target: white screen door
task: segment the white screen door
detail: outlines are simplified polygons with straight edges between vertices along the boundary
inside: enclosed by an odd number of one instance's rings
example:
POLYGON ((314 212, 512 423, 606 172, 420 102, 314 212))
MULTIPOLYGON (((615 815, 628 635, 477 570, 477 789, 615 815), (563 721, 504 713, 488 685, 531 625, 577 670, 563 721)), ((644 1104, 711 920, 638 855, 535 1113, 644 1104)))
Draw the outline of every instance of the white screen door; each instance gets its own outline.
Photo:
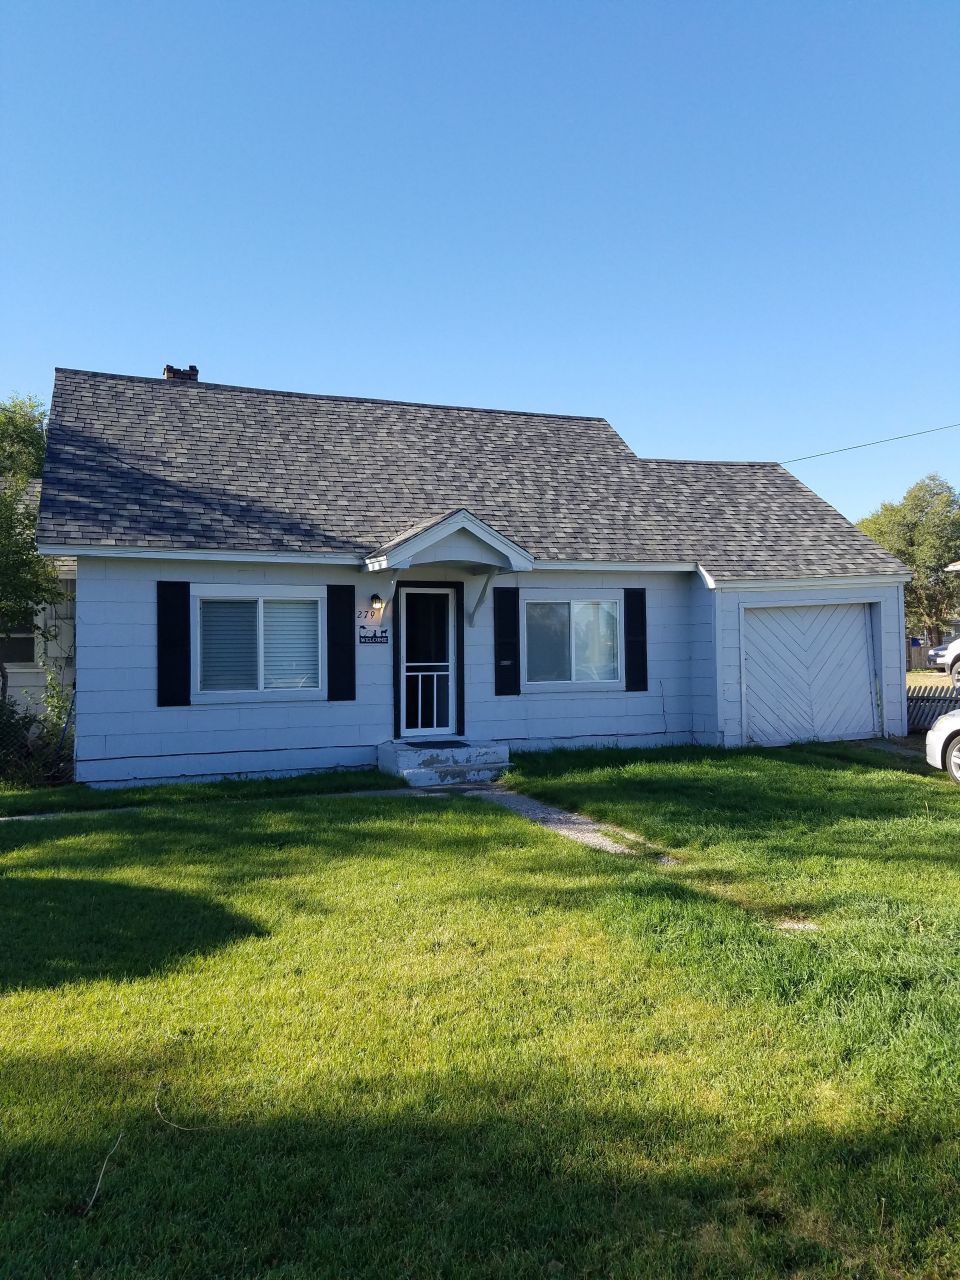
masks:
POLYGON ((454 591, 448 588, 410 588, 403 591, 403 617, 401 633, 401 724, 403 736, 428 736, 453 732, 455 639, 454 634, 454 591))

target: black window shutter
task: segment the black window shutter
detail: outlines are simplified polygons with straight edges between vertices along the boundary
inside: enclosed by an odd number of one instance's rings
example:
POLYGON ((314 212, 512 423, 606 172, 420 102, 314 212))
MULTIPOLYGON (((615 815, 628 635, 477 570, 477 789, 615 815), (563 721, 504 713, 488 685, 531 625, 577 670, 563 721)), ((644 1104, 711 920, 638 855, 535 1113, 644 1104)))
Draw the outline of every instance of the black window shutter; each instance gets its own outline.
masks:
POLYGON ((641 588, 629 588, 624 590, 625 685, 626 691, 646 691, 648 686, 646 591, 641 588))
POLYGON ((328 701, 351 701, 356 699, 355 589, 354 585, 329 585, 327 589, 327 619, 326 624, 328 701))
POLYGON ((495 695, 520 695, 520 635, 519 588, 500 587, 493 590, 495 695))
POLYGON ((157 581, 157 706, 190 706, 191 680, 190 599, 190 583, 178 581, 157 581))

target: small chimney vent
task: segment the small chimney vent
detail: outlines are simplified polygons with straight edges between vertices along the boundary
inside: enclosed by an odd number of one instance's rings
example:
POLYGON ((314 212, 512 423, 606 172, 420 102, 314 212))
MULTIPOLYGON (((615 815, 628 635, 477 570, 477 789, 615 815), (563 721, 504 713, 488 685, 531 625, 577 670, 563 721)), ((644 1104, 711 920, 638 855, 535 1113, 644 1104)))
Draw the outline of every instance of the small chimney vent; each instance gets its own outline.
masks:
POLYGON ((176 380, 198 382, 198 366, 191 364, 187 369, 179 368, 169 364, 164 367, 163 374, 164 378, 168 380, 176 380))

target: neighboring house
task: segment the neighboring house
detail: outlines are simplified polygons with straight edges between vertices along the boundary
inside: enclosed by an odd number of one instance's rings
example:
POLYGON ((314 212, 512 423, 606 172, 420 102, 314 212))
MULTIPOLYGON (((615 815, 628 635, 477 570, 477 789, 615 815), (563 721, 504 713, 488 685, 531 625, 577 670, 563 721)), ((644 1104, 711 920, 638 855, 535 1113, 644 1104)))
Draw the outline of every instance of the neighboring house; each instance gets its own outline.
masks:
POLYGON ((51 408, 37 541, 45 554, 77 558, 76 777, 94 783, 293 771, 394 761, 399 744, 425 744, 434 759, 473 759, 446 744, 468 742, 482 759, 502 759, 508 750, 558 745, 767 744, 905 733, 903 590, 909 571, 776 463, 639 460, 605 420, 301 394, 199 383, 195 372, 167 368, 164 380, 58 369, 51 408))
MULTIPOLYGON (((7 638, 0 638, 0 657, 6 666, 8 675, 8 695, 27 710, 42 711, 46 698, 48 673, 52 673, 64 690, 72 690, 74 679, 74 617, 76 566, 73 558, 57 558, 56 567, 63 597, 57 604, 43 608, 36 617, 26 616, 7 638)), ((30 479, 25 490, 25 502, 35 508, 40 497, 40 481, 30 479)))
POLYGON ((59 581, 63 597, 58 603, 42 609, 36 621, 41 629, 38 633, 31 619, 25 618, 20 630, 14 632, 6 639, 0 639, 0 655, 8 670, 8 695, 23 707, 39 712, 43 710, 46 698, 48 671, 66 692, 72 690, 75 677, 75 594, 76 578, 75 565, 69 560, 59 560, 57 565, 59 581))

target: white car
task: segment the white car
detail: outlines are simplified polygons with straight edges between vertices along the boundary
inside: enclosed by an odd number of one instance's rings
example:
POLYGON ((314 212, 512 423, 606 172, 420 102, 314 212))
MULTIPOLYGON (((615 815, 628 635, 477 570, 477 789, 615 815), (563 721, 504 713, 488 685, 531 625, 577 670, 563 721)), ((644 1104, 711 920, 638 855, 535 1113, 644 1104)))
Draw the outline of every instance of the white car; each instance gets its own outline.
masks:
POLYGON ((954 782, 960 784, 960 708, 949 712, 939 717, 928 732, 926 738, 926 760, 932 767, 945 770, 954 782))
POLYGON ((929 652, 928 659, 934 665, 948 673, 955 688, 960 689, 960 636, 947 644, 929 652))

